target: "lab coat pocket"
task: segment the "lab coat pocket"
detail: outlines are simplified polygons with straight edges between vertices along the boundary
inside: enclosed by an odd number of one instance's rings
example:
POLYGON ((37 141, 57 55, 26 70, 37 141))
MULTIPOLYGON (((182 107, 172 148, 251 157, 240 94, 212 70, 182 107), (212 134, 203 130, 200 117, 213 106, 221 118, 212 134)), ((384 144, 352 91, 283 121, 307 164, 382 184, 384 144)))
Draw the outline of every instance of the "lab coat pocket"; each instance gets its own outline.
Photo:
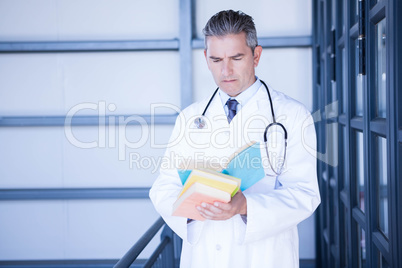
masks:
POLYGON ((188 224, 187 225, 187 239, 189 244, 191 245, 195 245, 198 243, 202 233, 204 225, 204 222, 200 221, 194 221, 188 224))
POLYGON ((297 230, 297 226, 291 229, 283 232, 276 237, 277 242, 276 243, 277 250, 278 254, 282 254, 282 256, 286 256, 286 260, 279 260, 275 267, 281 267, 278 265, 282 265, 282 267, 298 267, 299 257, 299 244, 297 230))
MULTIPOLYGON (((245 239, 246 231, 247 224, 246 223, 241 216, 242 215, 237 214, 232 218, 234 226, 233 231, 234 229, 234 236, 235 242, 239 245, 243 244, 245 239)), ((245 219, 247 219, 246 217, 245 219)))

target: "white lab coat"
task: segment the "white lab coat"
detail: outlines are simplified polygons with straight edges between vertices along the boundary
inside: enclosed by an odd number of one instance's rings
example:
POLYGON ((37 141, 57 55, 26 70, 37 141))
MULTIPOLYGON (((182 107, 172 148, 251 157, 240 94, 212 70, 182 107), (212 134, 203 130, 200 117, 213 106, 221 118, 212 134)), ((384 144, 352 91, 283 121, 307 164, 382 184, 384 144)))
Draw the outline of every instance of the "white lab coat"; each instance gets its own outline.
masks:
MULTIPOLYGON (((205 109, 208 99, 194 104, 183 110, 178 118, 161 167, 160 174, 150 190, 150 197, 156 209, 168 224, 183 240, 181 267, 255 268, 268 267, 282 268, 299 266, 299 256, 297 224, 311 215, 320 203, 320 198, 316 174, 316 159, 315 155, 316 137, 312 117, 303 105, 281 93, 270 89, 277 121, 286 127, 288 134, 287 156, 283 173, 277 177, 267 176, 243 192, 247 200, 247 224, 238 214, 226 221, 197 221, 187 224, 186 218, 171 216, 172 207, 182 186, 174 162, 181 159, 192 158, 215 161, 229 156, 249 140, 263 141, 263 133, 266 127, 272 120, 270 106, 265 87, 261 86, 257 92, 240 111, 229 125, 220 99, 217 94, 206 112, 207 122, 205 129, 197 129, 193 122, 205 109)), ((272 174, 272 170, 266 166, 266 174, 272 174)), ((266 155, 265 151, 261 150, 262 155, 266 155)))

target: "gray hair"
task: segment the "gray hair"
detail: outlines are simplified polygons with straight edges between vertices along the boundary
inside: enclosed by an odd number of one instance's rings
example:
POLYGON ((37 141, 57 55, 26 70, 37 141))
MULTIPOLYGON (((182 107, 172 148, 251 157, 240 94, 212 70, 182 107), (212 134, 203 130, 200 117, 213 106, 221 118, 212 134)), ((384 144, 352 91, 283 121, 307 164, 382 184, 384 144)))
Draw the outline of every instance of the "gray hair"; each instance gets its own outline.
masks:
POLYGON ((231 34, 238 34, 245 31, 246 37, 247 46, 250 47, 253 53, 255 48, 258 44, 257 35, 255 25, 252 17, 240 11, 227 10, 217 13, 211 17, 203 30, 203 34, 205 35, 205 47, 207 50, 207 37, 212 36, 216 36, 220 37, 231 34))

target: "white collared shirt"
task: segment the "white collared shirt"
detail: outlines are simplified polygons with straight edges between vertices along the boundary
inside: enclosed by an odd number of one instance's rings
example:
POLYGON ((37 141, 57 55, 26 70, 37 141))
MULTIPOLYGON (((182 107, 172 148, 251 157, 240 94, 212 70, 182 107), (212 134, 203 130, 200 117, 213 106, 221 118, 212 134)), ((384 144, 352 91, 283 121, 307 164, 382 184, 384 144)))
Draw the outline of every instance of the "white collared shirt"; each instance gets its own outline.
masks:
POLYGON ((235 97, 230 96, 220 89, 219 90, 219 95, 221 99, 222 105, 224 108, 226 115, 228 115, 228 108, 226 104, 229 98, 230 99, 235 99, 237 100, 239 104, 237 106, 236 112, 238 113, 254 95, 255 95, 262 84, 258 77, 256 77, 256 81, 248 88, 235 97))

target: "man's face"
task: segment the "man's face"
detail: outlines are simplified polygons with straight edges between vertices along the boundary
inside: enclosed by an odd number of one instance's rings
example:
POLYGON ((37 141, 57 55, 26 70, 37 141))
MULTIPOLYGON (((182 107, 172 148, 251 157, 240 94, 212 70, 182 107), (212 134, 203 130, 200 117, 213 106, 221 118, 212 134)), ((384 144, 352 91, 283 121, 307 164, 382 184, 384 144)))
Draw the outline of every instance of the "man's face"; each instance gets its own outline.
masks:
POLYGON ((247 46, 246 39, 246 34, 243 32, 239 34, 232 34, 221 37, 211 36, 207 38, 207 48, 204 52, 207 61, 208 67, 212 74, 215 81, 219 88, 232 97, 236 96, 249 87, 255 82, 255 68, 258 64, 262 50, 260 46, 256 47, 253 55, 252 50, 247 46))

